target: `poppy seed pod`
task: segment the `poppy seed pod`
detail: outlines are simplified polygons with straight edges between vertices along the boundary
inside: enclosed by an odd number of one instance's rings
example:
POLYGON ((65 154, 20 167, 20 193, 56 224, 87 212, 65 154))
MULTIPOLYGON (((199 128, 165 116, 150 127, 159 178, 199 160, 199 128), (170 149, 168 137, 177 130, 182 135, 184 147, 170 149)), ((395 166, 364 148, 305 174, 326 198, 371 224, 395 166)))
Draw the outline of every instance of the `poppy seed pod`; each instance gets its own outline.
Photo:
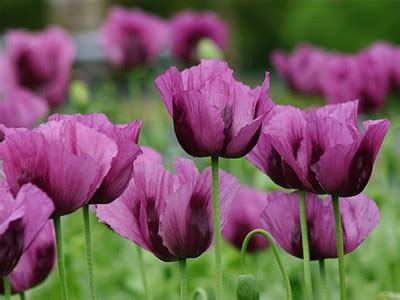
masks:
POLYGON ((239 277, 237 287, 236 294, 237 292, 237 300, 259 300, 260 296, 258 284, 255 277, 251 274, 244 274, 239 277))

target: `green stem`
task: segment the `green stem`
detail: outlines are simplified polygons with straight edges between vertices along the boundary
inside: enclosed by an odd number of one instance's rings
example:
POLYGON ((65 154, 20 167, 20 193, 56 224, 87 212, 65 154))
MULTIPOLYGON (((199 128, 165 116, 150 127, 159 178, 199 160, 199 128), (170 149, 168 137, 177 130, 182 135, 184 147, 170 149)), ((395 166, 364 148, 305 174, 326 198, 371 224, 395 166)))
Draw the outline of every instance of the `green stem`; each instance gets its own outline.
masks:
POLYGON ((344 253, 343 240, 343 233, 341 216, 338 196, 332 195, 332 202, 334 213, 335 218, 336 234, 336 239, 338 259, 339 274, 340 290, 340 300, 346 300, 346 293, 345 270, 344 253))
POLYGON ((54 219, 54 223, 56 238, 57 257, 60 280, 62 292, 62 299, 64 300, 68 300, 67 283, 66 281, 65 266, 64 262, 63 245, 62 228, 61 221, 60 217, 55 217, 54 219))
POLYGON ((85 236, 86 252, 87 271, 88 277, 89 291, 90 295, 90 299, 95 300, 96 298, 94 280, 93 264, 92 259, 92 255, 91 234, 90 223, 89 206, 85 204, 82 208, 84 227, 85 236))
POLYGON ((300 222, 302 242, 303 254, 303 265, 304 279, 306 295, 306 299, 313 299, 312 283, 310 265, 309 239, 308 234, 306 210, 306 196, 304 191, 299 191, 300 195, 300 203, 299 207, 300 213, 300 222))
POLYGON ((146 277, 146 273, 143 259, 142 250, 139 246, 135 246, 137 247, 137 256, 139 261, 139 265, 141 276, 143 286, 145 294, 145 298, 148 300, 151 300, 151 296, 149 291, 146 277))
POLYGON ((218 157, 211 157, 212 181, 213 204, 213 208, 214 218, 213 217, 214 224, 215 258, 215 273, 216 279, 215 277, 216 289, 216 300, 222 300, 222 266, 221 243, 220 215, 219 210, 219 198, 218 175, 218 157))
POLYGON ((325 259, 320 259, 319 262, 319 267, 321 284, 322 298, 322 300, 328 300, 328 291, 326 277, 325 259))
POLYGON ((181 259, 183 260, 179 260, 180 279, 180 284, 181 300, 187 300, 188 298, 188 287, 187 276, 186 263, 186 259, 181 259))
POLYGON ((10 300, 11 298, 11 287, 10 283, 9 278, 10 277, 7 276, 3 277, 3 283, 4 291, 4 295, 6 300, 10 300))
POLYGON ((25 292, 21 292, 19 293, 20 299, 21 300, 25 300, 26 299, 25 294, 25 292))
POLYGON ((205 292, 204 288, 200 288, 196 289, 196 290, 193 295, 192 300, 208 300, 208 296, 206 290, 205 292))
POLYGON ((251 240, 256 234, 260 234, 264 236, 268 241, 273 251, 276 260, 278 264, 283 278, 287 296, 287 299, 290 300, 292 299, 292 294, 290 280, 288 275, 285 269, 278 250, 274 241, 270 234, 264 230, 260 229, 256 229, 247 234, 247 235, 243 242, 241 250, 241 262, 242 270, 243 274, 247 273, 246 257, 246 253, 248 245, 251 240))

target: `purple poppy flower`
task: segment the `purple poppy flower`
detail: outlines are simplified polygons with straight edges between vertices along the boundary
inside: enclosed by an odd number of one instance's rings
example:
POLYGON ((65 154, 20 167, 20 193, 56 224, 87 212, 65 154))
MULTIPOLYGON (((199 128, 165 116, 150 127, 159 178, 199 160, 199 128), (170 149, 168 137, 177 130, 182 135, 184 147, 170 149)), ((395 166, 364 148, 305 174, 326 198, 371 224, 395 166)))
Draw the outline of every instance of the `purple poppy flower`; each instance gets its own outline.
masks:
POLYGON ((75 50, 73 41, 66 31, 58 27, 51 27, 41 32, 35 33, 17 30, 7 32, 5 36, 5 42, 6 50, 12 64, 18 84, 40 95, 45 98, 50 106, 55 106, 60 104, 65 100, 70 78, 70 74, 73 62, 75 50))
MULTIPOLYGON (((159 163, 147 161, 135 165, 133 177, 127 189, 122 196, 110 204, 97 206, 96 212, 100 221, 107 224, 117 233, 125 238, 134 242, 143 248, 151 252, 160 259, 164 261, 173 261, 181 259, 198 257, 210 247, 213 239, 211 172, 209 167, 200 174, 192 161, 185 159, 177 159, 174 164, 178 175, 172 175, 159 163)), ((219 184, 221 217, 221 225, 225 223, 233 200, 239 190, 240 186, 236 179, 227 173, 220 171, 220 180, 219 184)))
POLYGON ((354 196, 362 192, 370 178, 375 160, 390 124, 390 120, 363 121, 364 133, 359 132, 357 121, 358 100, 341 104, 325 106, 321 108, 305 112, 290 106, 277 106, 270 113, 264 123, 261 135, 258 143, 252 152, 248 155, 248 159, 256 166, 266 173, 276 183, 287 188, 304 189, 317 194, 329 194, 344 197, 354 196))
MULTIPOLYGON (((52 270, 55 263, 56 253, 53 222, 49 220, 28 249, 22 256, 15 268, 10 274, 9 277, 13 294, 21 293, 42 283, 48 276, 52 270)), ((3 284, 4 283, 0 282, 0 289, 1 293, 4 293, 3 284)))
POLYGON ((170 22, 171 31, 172 53, 175 57, 187 63, 195 63, 199 59, 196 54, 196 49, 199 41, 206 38, 212 40, 221 51, 226 50, 228 39, 228 27, 214 12, 206 12, 184 11, 174 16, 170 22))
POLYGON ((400 48, 397 48, 394 52, 393 56, 392 57, 393 59, 392 82, 391 86, 399 91, 400 91, 400 48))
POLYGON ((357 59, 362 77, 362 86, 361 93, 359 97, 360 101, 360 111, 370 111, 375 110, 383 106, 385 102, 387 94, 389 90, 391 82, 393 58, 393 50, 388 44, 380 43, 376 43, 369 48, 361 52, 357 55, 357 59))
POLYGON ((0 158, 3 162, 3 168, 4 174, 11 188, 12 193, 16 194, 23 184, 30 182, 38 186, 50 196, 55 205, 54 217, 71 213, 88 203, 111 169, 113 160, 118 155, 118 145, 106 135, 75 120, 50 121, 32 130, 2 129, 6 139, 0 144, 0 158))
POLYGON ((321 88, 324 96, 330 104, 336 104, 359 98, 362 89, 363 81, 358 62, 356 57, 350 55, 334 54, 329 59, 325 66, 325 68, 321 82, 321 88))
POLYGON ((119 67, 127 68, 142 64, 152 64, 163 49, 167 46, 168 36, 168 28, 165 22, 157 16, 149 14, 138 9, 125 9, 114 5, 110 10, 105 23, 101 30, 100 41, 107 55, 113 64, 119 67))
POLYGON ((30 128, 34 126, 38 119, 46 114, 48 110, 47 106, 44 100, 29 91, 18 86, 14 79, 13 72, 10 62, 5 56, 0 55, 0 124, 1 124, 7 127, 25 127, 30 128))
POLYGON ((141 121, 134 121, 128 124, 120 125, 115 125, 103 114, 97 113, 85 115, 78 114, 70 115, 65 115, 55 114, 50 117, 48 121, 77 121, 99 132, 104 134, 109 138, 115 142, 118 148, 118 153, 112 160, 111 167, 100 186, 88 204, 103 204, 110 203, 121 195, 126 188, 132 176, 133 164, 134 160, 141 154, 141 150, 137 144, 138 142, 141 125, 141 121))
POLYGON ((153 161, 161 164, 163 162, 163 158, 161 154, 152 148, 151 147, 141 146, 142 154, 139 155, 134 162, 135 165, 146 161, 153 161))
MULTIPOLYGON (((299 213, 299 193, 292 193, 274 192, 268 195, 266 208, 262 213, 261 217, 265 230, 269 232, 274 238, 277 243, 288 253, 299 258, 303 258, 299 213)), ((330 258, 337 258, 337 254, 335 228, 335 223, 330 196, 323 201, 316 195, 307 192, 306 196, 307 206, 307 221, 309 234, 310 256, 311 260, 316 260, 330 258)), ((345 254, 352 252, 361 244, 378 223, 380 218, 378 208, 374 201, 361 194, 354 197, 346 198, 339 198, 339 202, 343 227, 344 250, 345 254)))
POLYGON ((54 206, 51 200, 46 194, 36 187, 31 184, 23 185, 14 199, 10 191, 8 184, 3 181, 0 184, 0 194, 1 198, 0 213, 0 277, 8 276, 15 267, 23 254, 30 246, 44 226, 54 210, 54 206))
POLYGON ((185 70, 180 73, 176 67, 172 67, 165 73, 156 79, 156 84, 166 107, 173 120, 175 133, 180 144, 187 153, 195 157, 218 156, 229 158, 236 158, 246 155, 258 141, 262 121, 273 106, 273 102, 267 93, 269 88, 269 76, 267 72, 263 84, 252 90, 247 86, 235 80, 232 71, 225 62, 211 59, 202 61, 199 65, 185 70))
MULTIPOLYGON (((263 228, 260 218, 260 214, 264 209, 266 205, 267 193, 260 192, 248 187, 243 187, 238 193, 233 203, 231 211, 226 224, 222 232, 223 237, 231 244, 240 250, 243 242, 248 233, 255 229, 263 228)), ((250 242, 247 249, 249 251, 256 251, 265 249, 268 247, 268 243, 265 238, 257 234, 250 242)))

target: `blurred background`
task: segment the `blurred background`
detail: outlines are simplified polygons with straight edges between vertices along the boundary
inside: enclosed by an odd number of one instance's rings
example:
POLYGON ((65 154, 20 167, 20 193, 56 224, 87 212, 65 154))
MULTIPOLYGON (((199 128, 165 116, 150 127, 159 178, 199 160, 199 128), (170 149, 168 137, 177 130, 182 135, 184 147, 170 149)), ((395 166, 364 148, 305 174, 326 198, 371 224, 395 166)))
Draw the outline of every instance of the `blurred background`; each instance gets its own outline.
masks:
MULTIPOLYGON (((182 1, 176 0, 162 1, 52 0, 0 0, 0 35, 11 29, 41 30, 50 24, 58 24, 70 32, 76 42, 77 52, 67 102, 51 111, 68 113, 104 112, 115 122, 123 123, 138 118, 143 119, 143 128, 139 144, 151 146, 162 153, 169 168, 174 157, 185 155, 175 138, 170 119, 154 86, 154 77, 170 67, 171 61, 163 61, 140 81, 141 88, 138 93, 137 72, 120 71, 110 65, 98 42, 98 29, 103 23, 109 7, 115 4, 142 9, 167 19, 178 12, 187 9, 215 11, 230 27, 229 45, 225 57, 240 79, 252 86, 260 84, 266 70, 271 71, 271 95, 275 102, 306 107, 323 104, 325 100, 319 96, 295 95, 276 74, 270 60, 271 51, 278 48, 290 51, 304 41, 325 49, 354 53, 376 41, 384 40, 400 45, 400 1, 344 1, 340 0, 322 1, 296 1, 292 0, 270 1, 182 1)), ((393 124, 384 145, 372 179, 366 193, 378 202, 382 217, 379 226, 358 250, 347 256, 347 272, 349 299, 400 299, 400 203, 398 198, 400 177, 399 119, 400 113, 399 94, 391 93, 384 108, 378 112, 363 115, 361 119, 391 117, 393 124)), ((98 299, 144 299, 134 245, 118 236, 102 225, 92 215, 94 263, 98 299)), ((65 217, 65 247, 68 282, 71 299, 88 299, 86 279, 84 243, 80 213, 65 217)), ((160 262, 149 253, 145 253, 146 268, 154 299, 178 299, 178 265, 160 262)), ((248 260, 261 288, 261 299, 284 299, 284 291, 278 267, 269 251, 256 253, 248 260)), ((239 178, 242 183, 267 191, 279 189, 269 179, 244 159, 222 161, 222 167, 239 178)), ((189 261, 189 289, 191 293, 198 287, 205 287, 212 300, 213 276, 213 254, 207 253, 197 260, 189 261)), ((224 244, 224 280, 226 299, 234 299, 236 282, 240 272, 239 250, 224 244)), ((60 294, 58 277, 55 269, 49 279, 42 285, 27 294, 28 299, 58 299, 60 294)), ((285 263, 288 267, 294 290, 294 299, 302 299, 302 265, 300 260, 283 253, 285 263)), ((338 299, 338 286, 336 272, 337 262, 329 260, 327 264, 329 289, 332 299, 338 299)), ((318 283, 318 265, 313 264, 316 300, 319 296, 318 283)), ((209 161, 198 159, 199 167, 207 166, 209 161)))

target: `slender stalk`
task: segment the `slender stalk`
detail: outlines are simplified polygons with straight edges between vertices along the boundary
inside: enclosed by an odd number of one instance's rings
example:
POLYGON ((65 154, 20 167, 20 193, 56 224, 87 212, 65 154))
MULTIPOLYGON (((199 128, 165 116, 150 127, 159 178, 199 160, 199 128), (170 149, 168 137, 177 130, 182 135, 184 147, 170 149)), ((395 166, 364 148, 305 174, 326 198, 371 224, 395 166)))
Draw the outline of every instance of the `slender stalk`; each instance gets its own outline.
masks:
POLYGON ((198 288, 198 290, 197 288, 193 295, 192 300, 208 300, 208 296, 206 291, 202 288, 198 288))
POLYGON ((322 300, 328 300, 328 291, 326 277, 325 259, 320 259, 319 262, 319 267, 321 284, 322 298, 322 300))
POLYGON ((20 294, 19 292, 20 300, 25 300, 26 299, 25 292, 21 292, 20 294))
POLYGON ((142 250, 138 245, 137 248, 137 254, 141 276, 143 286, 145 294, 145 298, 148 300, 151 300, 151 295, 149 291, 147 281, 145 268, 143 259, 142 250))
POLYGON ((11 287, 10 283, 9 278, 10 277, 6 276, 2 278, 4 279, 3 280, 4 294, 5 300, 10 300, 11 298, 11 287))
POLYGON ((345 268, 344 256, 343 237, 343 233, 341 216, 338 196, 332 195, 332 202, 334 213, 335 218, 336 234, 336 239, 338 259, 339 274, 340 292, 340 300, 346 300, 346 291, 345 268))
POLYGON ((179 260, 180 279, 180 286, 181 300, 187 300, 188 298, 188 287, 187 276, 186 259, 181 259, 183 260, 179 260))
POLYGON ((243 274, 247 273, 246 257, 246 253, 248 245, 251 240, 256 234, 260 234, 264 236, 268 241, 273 251, 276 260, 279 266, 284 282, 287 298, 288 300, 292 300, 292 294, 290 280, 282 261, 277 247, 273 239, 269 233, 264 230, 260 229, 256 229, 248 233, 243 243, 241 250, 241 262, 242 270, 243 274))
POLYGON ((302 242, 303 254, 303 265, 304 279, 306 295, 306 299, 310 300, 313 298, 312 283, 310 265, 309 239, 308 234, 306 210, 305 191, 299 191, 300 195, 300 203, 299 207, 300 211, 300 222, 302 242))
POLYGON ((55 229, 56 239, 57 257, 59 273, 62 292, 62 299, 64 300, 68 300, 67 284, 65 270, 64 258, 63 249, 63 245, 62 228, 61 221, 60 217, 55 217, 53 221, 54 221, 54 225, 55 229))
POLYGON ((215 260, 216 292, 216 300, 222 300, 222 266, 221 243, 220 215, 219 208, 219 196, 218 173, 218 157, 211 157, 212 178, 212 182, 213 204, 213 211, 214 215, 213 219, 214 223, 214 229, 215 251, 215 260))
POLYGON ((90 223, 89 206, 85 204, 82 208, 83 218, 85 237, 86 253, 87 271, 89 288, 90 300, 95 300, 96 298, 95 290, 94 277, 92 255, 91 234, 90 223))

